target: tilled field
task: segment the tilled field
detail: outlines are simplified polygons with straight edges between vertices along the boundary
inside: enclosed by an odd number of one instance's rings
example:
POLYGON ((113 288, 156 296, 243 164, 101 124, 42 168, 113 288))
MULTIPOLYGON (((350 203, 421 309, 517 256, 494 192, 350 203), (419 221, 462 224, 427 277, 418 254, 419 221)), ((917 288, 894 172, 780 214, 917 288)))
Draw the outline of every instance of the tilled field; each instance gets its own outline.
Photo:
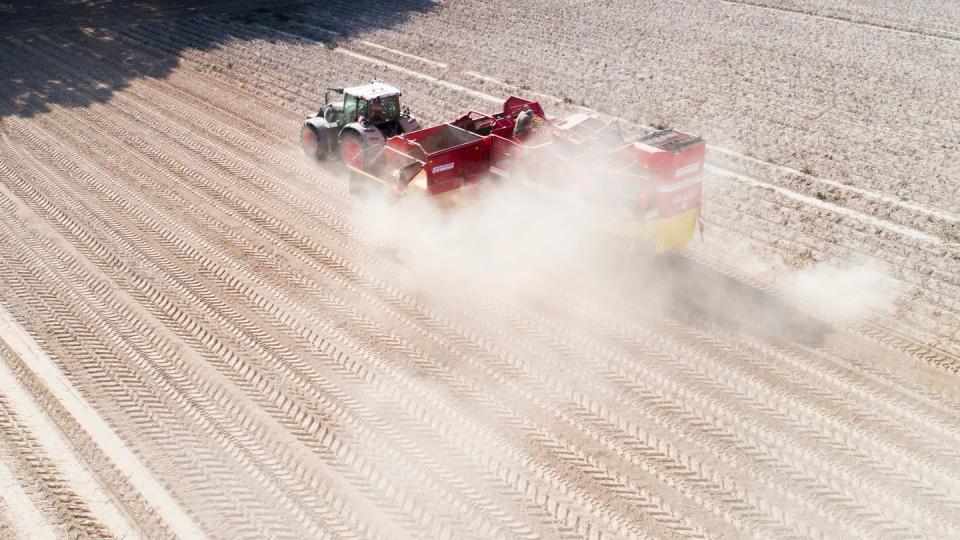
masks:
MULTIPOLYGON (((792 44, 772 41, 770 25, 797 25, 795 3, 718 2, 697 10, 677 2, 652 2, 655 19, 623 17, 623 10, 478 2, 444 6, 408 1, 385 11, 365 2, 242 10, 227 2, 201 11, 172 4, 115 22, 90 20, 78 6, 60 19, 23 7, 0 5, 11 26, 0 47, 0 537, 379 537, 386 538, 959 537, 960 528, 960 407, 956 331, 960 319, 956 203, 957 135, 955 85, 915 79, 914 100, 897 101, 909 87, 882 66, 918 71, 957 59, 951 28, 913 16, 894 26, 890 8, 821 11, 836 38, 813 66, 797 57, 784 69, 792 44), (706 238, 682 254, 648 261, 618 253, 615 273, 545 273, 539 280, 429 274, 366 227, 337 167, 308 162, 295 145, 300 120, 320 103, 326 85, 364 81, 374 74, 398 86, 426 124, 472 109, 489 110, 511 92, 540 97, 552 112, 588 107, 641 124, 667 122, 704 132, 711 142, 706 238), (902 289, 898 302, 872 318, 836 325, 810 305, 784 300, 775 280, 797 268, 866 258, 886 264, 902 289), (904 54, 852 62, 867 41, 904 54), (662 40, 694 20, 712 39, 662 40), (852 144, 866 117, 850 107, 868 100, 871 144, 852 144), (821 86, 797 82, 801 69, 822 70, 821 86), (904 118, 918 118, 895 144, 886 138, 904 118), (749 84, 724 79, 724 62, 733 62, 749 84), (626 30, 644 30, 622 47, 606 47, 626 30), (737 31, 725 35, 715 21, 737 19, 737 31), (652 97, 637 103, 635 81, 652 97)), ((118 6, 93 1, 102 14, 118 6)))

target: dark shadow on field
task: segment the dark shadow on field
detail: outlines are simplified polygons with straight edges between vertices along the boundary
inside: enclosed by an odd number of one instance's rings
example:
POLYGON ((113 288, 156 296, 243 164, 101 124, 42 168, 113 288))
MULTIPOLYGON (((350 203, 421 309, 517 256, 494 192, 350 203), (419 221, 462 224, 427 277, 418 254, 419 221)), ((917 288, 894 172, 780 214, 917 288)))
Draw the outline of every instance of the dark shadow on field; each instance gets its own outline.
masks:
POLYGON ((834 330, 832 326, 793 307, 777 297, 679 255, 664 254, 642 268, 644 277, 638 281, 649 285, 639 294, 656 303, 666 315, 693 327, 707 326, 720 329, 731 334, 747 334, 771 343, 792 343, 812 347, 820 346, 834 330))
POLYGON ((163 78, 176 68, 181 52, 186 49, 211 50, 232 39, 246 39, 327 41, 331 35, 322 30, 332 30, 346 37, 363 31, 396 26, 412 15, 435 9, 436 0, 403 0, 388 2, 369 0, 339 0, 318 2, 252 1, 227 0, 207 2, 184 0, 79 0, 60 2, 29 2, 21 0, 0 0, 0 94, 0 115, 25 117, 46 111, 51 103, 80 107, 108 100, 113 93, 124 88, 135 77, 163 78), (152 32, 163 47, 140 47, 130 33, 134 29, 152 32), (84 76, 78 77, 64 71, 64 63, 81 69, 84 76), (211 19, 226 23, 226 27, 204 23, 211 19))

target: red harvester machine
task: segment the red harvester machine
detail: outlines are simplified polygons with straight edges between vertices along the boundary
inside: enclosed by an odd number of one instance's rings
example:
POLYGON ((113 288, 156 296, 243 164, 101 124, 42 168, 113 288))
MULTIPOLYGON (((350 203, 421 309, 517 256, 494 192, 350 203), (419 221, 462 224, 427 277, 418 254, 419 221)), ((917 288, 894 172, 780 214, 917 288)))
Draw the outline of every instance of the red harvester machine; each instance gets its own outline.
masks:
POLYGON ((432 196, 447 193, 484 180, 515 181, 552 197, 561 198, 588 211, 593 229, 635 241, 650 241, 657 251, 665 251, 689 242, 700 220, 705 143, 701 138, 670 129, 658 131, 633 141, 625 141, 616 124, 582 112, 558 121, 545 116, 541 104, 513 96, 505 101, 501 111, 491 114, 471 111, 452 122, 396 134, 359 150, 357 154, 342 157, 349 169, 351 192, 362 192, 374 185, 404 195, 414 192, 432 196), (517 116, 527 107, 536 117, 536 129, 514 138, 517 116))

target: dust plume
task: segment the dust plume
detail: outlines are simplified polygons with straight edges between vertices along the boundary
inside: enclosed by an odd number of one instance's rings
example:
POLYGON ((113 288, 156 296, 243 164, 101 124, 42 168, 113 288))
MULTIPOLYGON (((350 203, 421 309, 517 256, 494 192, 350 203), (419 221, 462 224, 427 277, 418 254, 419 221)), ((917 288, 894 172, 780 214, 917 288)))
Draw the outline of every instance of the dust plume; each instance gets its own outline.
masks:
POLYGON ((787 294, 795 300, 811 307, 831 319, 847 322, 862 320, 889 309, 893 306, 900 293, 900 284, 887 269, 874 262, 869 261, 856 264, 841 264, 837 265, 822 263, 783 277, 783 287, 787 294))
POLYGON ((517 183, 487 181, 435 199, 413 195, 395 201, 377 196, 357 202, 355 218, 361 230, 380 248, 389 250, 394 259, 409 271, 422 289, 448 286, 472 288, 474 292, 492 291, 514 293, 537 287, 545 283, 563 283, 587 276, 608 277, 617 262, 602 253, 603 241, 590 231, 587 211, 573 204, 557 200, 517 183))

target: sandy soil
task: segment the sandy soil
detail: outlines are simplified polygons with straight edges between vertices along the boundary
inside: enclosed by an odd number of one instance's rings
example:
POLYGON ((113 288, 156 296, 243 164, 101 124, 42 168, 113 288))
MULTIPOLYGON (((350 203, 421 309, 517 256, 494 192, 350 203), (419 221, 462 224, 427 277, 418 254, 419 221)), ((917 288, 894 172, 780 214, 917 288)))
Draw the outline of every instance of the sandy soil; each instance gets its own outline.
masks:
POLYGON ((852 1, 838 2, 817 1, 809 2, 794 0, 724 0, 732 3, 783 10, 797 15, 832 19, 853 24, 872 26, 877 28, 956 40, 960 40, 960 9, 954 2, 944 1, 925 2, 922 6, 904 6, 902 2, 888 0, 869 2, 852 1))
MULTIPOLYGON (((68 25, 12 33, 0 43, 0 374, 0 484, 20 488, 0 491, 0 535, 125 536, 460 538, 955 537, 960 535, 960 424, 955 331, 960 317, 956 235, 957 113, 956 48, 948 27, 919 16, 896 17, 892 5, 811 10, 828 19, 736 3, 653 2, 639 19, 623 3, 603 10, 581 4, 399 3, 392 12, 335 2, 325 6, 193 14, 172 3, 137 24, 68 25), (488 110, 509 93, 539 95, 552 112, 587 106, 643 125, 665 122, 704 133, 711 142, 706 237, 684 254, 650 260, 567 230, 563 218, 507 191, 485 194, 464 218, 350 199, 338 168, 308 162, 294 144, 299 120, 318 105, 326 84, 362 81, 374 74, 397 85, 424 122, 437 122, 470 108, 488 110)), ((11 6, 15 29, 40 25, 25 7, 11 6)))

